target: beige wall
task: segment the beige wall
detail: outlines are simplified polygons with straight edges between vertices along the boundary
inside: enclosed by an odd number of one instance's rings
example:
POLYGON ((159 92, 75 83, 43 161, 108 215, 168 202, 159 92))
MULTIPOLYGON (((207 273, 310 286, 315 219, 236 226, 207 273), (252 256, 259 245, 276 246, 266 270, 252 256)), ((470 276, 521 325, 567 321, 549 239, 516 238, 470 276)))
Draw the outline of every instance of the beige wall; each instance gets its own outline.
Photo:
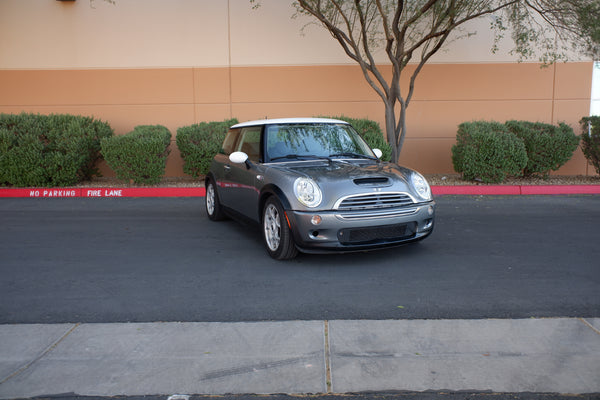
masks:
MULTIPOLYGON (((247 0, 117 0, 117 6, 96 0, 92 9, 89 1, 61 2, 53 0, 0 0, 0 112, 67 113, 93 115, 109 122, 119 135, 139 124, 164 124, 175 136, 176 128, 194 123, 235 117, 242 121, 256 118, 325 115, 344 115, 370 118, 383 123, 383 106, 375 93, 365 82, 359 69, 350 62, 330 36, 315 26, 308 26, 303 37, 298 33, 306 21, 289 19, 292 12, 288 1, 262 0, 262 7, 253 12, 247 0)), ((563 120, 576 128, 580 118, 589 113, 592 71, 592 62, 562 64, 542 69, 538 64, 513 62, 507 54, 493 55, 489 52, 492 37, 484 34, 488 21, 480 21, 471 28, 484 32, 466 44, 456 43, 424 69, 417 82, 416 92, 408 112, 408 134, 400 161, 425 173, 452 173, 450 154, 458 123, 477 119, 498 120, 521 119, 556 123, 563 120)), ((559 172, 566 174, 594 174, 579 151, 573 160, 559 172)), ((182 163, 174 145, 167 169, 167 175, 182 175, 182 163)))
MULTIPOLYGON (((58 1, 54 0, 0 0, 0 68, 8 69, 91 68, 126 68, 256 66, 352 64, 340 47, 325 30, 314 24, 305 26, 313 20, 306 17, 293 18, 292 0, 260 0, 261 6, 254 11, 249 0, 116 0, 115 6, 101 0, 58 1)), ((433 63, 501 63, 514 61, 506 48, 496 54, 489 52, 494 41, 489 29, 490 20, 485 18, 471 23, 465 31, 478 34, 467 41, 457 41, 431 59, 433 63)), ((376 62, 386 62, 385 56, 380 53, 376 62)))
POLYGON ((0 0, 0 68, 33 68, 37 69, 60 68, 106 68, 204 66, 224 66, 229 64, 227 27, 228 23, 227 1, 189 0, 118 0, 115 6, 100 0, 94 0, 92 9, 90 0, 63 1, 49 0, 0 0))

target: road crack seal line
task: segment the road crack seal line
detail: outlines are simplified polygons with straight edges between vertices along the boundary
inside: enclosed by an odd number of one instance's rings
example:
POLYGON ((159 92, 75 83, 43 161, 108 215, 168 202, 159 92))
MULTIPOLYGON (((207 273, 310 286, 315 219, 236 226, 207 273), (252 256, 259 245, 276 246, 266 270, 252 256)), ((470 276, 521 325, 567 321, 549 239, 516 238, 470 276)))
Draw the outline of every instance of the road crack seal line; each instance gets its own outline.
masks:
POLYGON ((596 333, 600 335, 600 330, 599 330, 591 324, 585 319, 583 318, 579 318, 579 320, 596 333))
POLYGON ((28 369, 34 364, 43 358, 52 351, 64 340, 76 329, 82 324, 80 323, 76 323, 64 334, 57 340, 40 353, 40 354, 31 361, 26 364, 11 374, 0 381, 0 385, 17 376, 28 369))

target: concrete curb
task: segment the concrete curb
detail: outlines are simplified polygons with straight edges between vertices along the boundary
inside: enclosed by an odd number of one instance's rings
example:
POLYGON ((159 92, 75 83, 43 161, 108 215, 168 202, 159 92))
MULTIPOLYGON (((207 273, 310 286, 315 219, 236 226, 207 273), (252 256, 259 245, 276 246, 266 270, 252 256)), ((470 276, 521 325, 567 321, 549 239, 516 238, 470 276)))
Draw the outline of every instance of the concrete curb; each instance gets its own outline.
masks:
POLYGON ((17 198, 60 198, 83 197, 89 198, 112 197, 205 197, 205 187, 176 187, 142 188, 109 188, 91 187, 89 188, 12 188, 0 189, 0 198, 4 197, 17 198))
POLYGON ((489 185, 460 185, 458 186, 432 186, 432 191, 434 195, 553 195, 576 194, 600 194, 600 185, 489 185))
MULTIPOLYGON (((205 197, 205 187, 170 187, 148 188, 105 188, 0 188, 0 198, 61 198, 82 197, 89 198, 114 197, 205 197)), ((432 186, 433 195, 558 195, 581 194, 600 194, 600 185, 467 185, 459 185, 455 186, 432 186)))

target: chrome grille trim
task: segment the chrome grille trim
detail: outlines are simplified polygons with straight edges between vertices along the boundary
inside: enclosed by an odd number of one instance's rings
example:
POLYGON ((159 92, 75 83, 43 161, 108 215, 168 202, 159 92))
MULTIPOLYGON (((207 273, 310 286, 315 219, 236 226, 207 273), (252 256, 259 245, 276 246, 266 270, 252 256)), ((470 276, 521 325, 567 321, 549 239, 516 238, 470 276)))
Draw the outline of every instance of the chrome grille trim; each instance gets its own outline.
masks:
POLYGON ((369 193, 347 196, 340 199, 335 203, 334 208, 335 210, 344 211, 358 211, 383 209, 397 207, 403 207, 412 205, 416 203, 415 199, 410 194, 403 192, 371 192, 369 193))
POLYGON ((399 210, 389 210, 378 212, 347 213, 341 214, 334 215, 341 220, 349 220, 372 219, 391 218, 395 217, 411 215, 416 214, 420 210, 420 206, 415 208, 407 208, 399 210))

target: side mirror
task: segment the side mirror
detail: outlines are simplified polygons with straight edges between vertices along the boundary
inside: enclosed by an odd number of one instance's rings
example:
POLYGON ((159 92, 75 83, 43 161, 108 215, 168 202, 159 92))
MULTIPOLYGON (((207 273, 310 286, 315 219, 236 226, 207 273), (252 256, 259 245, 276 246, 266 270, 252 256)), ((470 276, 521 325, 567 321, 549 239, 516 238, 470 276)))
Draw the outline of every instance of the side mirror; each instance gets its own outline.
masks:
POLYGON ((232 162, 237 164, 241 164, 245 163, 248 159, 248 155, 246 153, 242 152, 234 152, 230 154, 229 159, 232 162))
POLYGON ((381 158, 383 154, 381 150, 376 148, 377 149, 373 149, 373 151, 377 158, 379 159, 381 158))

